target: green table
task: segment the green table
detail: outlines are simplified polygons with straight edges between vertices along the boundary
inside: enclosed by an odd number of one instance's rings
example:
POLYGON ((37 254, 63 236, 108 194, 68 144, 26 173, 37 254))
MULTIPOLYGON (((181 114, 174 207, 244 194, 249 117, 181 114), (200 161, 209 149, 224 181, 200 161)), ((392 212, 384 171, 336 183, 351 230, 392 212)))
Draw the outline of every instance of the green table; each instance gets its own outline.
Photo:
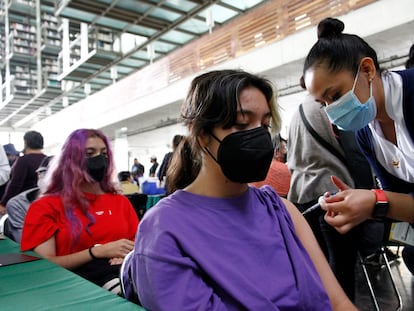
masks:
POLYGON ((165 197, 165 194, 157 194, 155 195, 147 195, 146 211, 147 210, 148 210, 161 200, 161 199, 165 197))
MULTIPOLYGON (((26 311, 47 310, 98 310, 102 311, 111 310, 145 310, 137 305, 111 293, 67 270, 45 259, 39 260, 0 267, 0 310, 4 311, 9 310, 18 311, 22 310, 26 311)), ((11 253, 19 253, 19 245, 7 238, 0 241, 0 254, 11 253)), ((32 252, 28 252, 29 255, 35 255, 32 252)))

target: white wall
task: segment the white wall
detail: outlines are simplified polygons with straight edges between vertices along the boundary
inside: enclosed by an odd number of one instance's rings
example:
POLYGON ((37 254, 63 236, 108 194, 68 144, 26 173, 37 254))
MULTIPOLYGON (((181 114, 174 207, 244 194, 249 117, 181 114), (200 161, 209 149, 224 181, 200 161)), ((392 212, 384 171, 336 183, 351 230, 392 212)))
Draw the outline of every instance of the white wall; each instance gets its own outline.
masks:
POLYGON ((147 176, 151 165, 150 160, 151 155, 155 155, 159 164, 161 163, 165 154, 172 150, 172 138, 177 134, 186 135, 187 129, 181 124, 176 124, 147 132, 131 136, 128 137, 129 155, 129 169, 131 169, 134 158, 138 158, 139 162, 145 166, 145 176, 147 176))
POLYGON ((3 145, 10 143, 14 144, 16 150, 18 151, 22 151, 24 147, 24 143, 23 138, 25 132, 16 132, 4 131, 0 131, 0 144, 3 145))

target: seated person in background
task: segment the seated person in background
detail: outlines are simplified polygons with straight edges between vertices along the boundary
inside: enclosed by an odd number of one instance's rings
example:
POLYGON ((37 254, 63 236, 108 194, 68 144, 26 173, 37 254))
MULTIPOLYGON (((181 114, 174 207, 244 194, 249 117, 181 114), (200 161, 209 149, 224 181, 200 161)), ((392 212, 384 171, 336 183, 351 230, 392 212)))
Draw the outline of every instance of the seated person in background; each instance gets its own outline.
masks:
POLYGON ((292 203, 280 198, 272 188, 267 186, 261 188, 249 187, 248 183, 264 179, 270 166, 274 151, 269 129, 278 132, 281 121, 274 100, 274 92, 271 83, 260 77, 238 70, 220 70, 206 73, 194 78, 182 110, 182 116, 190 133, 179 146, 173 157, 168 173, 168 189, 171 194, 157 203, 156 207, 149 210, 140 225, 133 253, 127 262, 142 305, 149 310, 297 310, 317 311, 334 310, 356 310, 338 284, 307 223, 292 203))
POLYGON ((49 164, 53 156, 49 156, 44 158, 39 167, 36 171, 38 176, 38 186, 25 191, 11 198, 8 202, 6 206, 8 216, 8 221, 5 225, 5 231, 10 238, 19 243, 20 244, 23 227, 25 217, 28 209, 30 205, 39 195, 45 191, 46 182, 45 177, 49 164))
POLYGON ((287 161, 287 140, 285 139, 279 134, 278 137, 279 142, 278 143, 276 146, 275 151, 275 159, 282 163, 286 163, 287 161))
POLYGON ((130 172, 128 171, 122 171, 118 173, 118 179, 120 183, 121 191, 122 189, 122 194, 126 195, 135 193, 139 193, 139 187, 138 185, 133 183, 132 180, 132 176, 130 172))
POLYGON ((272 187, 281 197, 286 198, 288 194, 290 185, 291 174, 286 163, 286 140, 279 136, 279 141, 275 150, 273 159, 265 180, 257 182, 251 183, 251 185, 260 188, 261 186, 268 185, 272 187))
MULTIPOLYGON (((9 162, 8 157, 6 154, 5 147, 4 149, 2 145, 0 145, 0 198, 4 193, 5 189, 9 180, 10 176, 11 167, 9 162)), ((5 212, 5 210, 0 210, 0 218, 5 212)))
POLYGON ((76 273, 114 293, 120 293, 119 278, 119 269, 125 255, 133 249, 135 236, 138 224, 138 218, 130 202, 125 196, 118 193, 112 179, 114 167, 113 155, 108 138, 101 131, 93 129, 78 129, 69 135, 54 166, 50 168, 47 175, 50 179, 45 192, 41 197, 31 204, 27 213, 24 224, 21 243, 21 251, 32 250, 53 262, 76 273))
POLYGON ((24 155, 16 160, 11 170, 10 180, 7 184, 5 191, 0 201, 0 214, 5 212, 5 207, 9 199, 26 190, 36 187, 37 183, 37 175, 36 170, 42 161, 46 156, 42 151, 44 142, 43 137, 39 132, 33 131, 27 131, 23 137, 24 143, 24 155))

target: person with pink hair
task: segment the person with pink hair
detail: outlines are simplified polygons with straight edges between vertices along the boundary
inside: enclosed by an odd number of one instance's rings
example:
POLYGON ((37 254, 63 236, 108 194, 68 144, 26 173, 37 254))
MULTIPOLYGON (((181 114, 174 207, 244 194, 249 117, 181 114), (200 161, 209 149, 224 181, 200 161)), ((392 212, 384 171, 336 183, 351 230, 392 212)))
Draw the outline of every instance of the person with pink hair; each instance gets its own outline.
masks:
POLYGON ((119 193, 112 180, 114 168, 112 151, 108 139, 101 131, 93 129, 79 129, 71 133, 64 144, 58 161, 52 164, 46 177, 49 181, 44 194, 30 206, 24 222, 21 244, 21 251, 33 250, 38 254, 63 267, 73 271, 91 281, 115 293, 120 293, 119 278, 119 269, 125 255, 134 248, 134 240, 139 221, 135 212, 128 199, 119 193))

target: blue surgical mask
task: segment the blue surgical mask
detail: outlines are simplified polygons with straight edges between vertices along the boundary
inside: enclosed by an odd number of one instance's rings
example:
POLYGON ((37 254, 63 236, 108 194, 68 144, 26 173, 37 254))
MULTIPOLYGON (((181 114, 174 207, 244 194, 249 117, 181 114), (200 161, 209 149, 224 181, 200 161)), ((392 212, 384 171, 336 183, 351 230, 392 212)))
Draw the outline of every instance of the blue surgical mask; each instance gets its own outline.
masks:
POLYGON ((359 72, 359 68, 356 76, 352 89, 337 100, 325 108, 327 114, 330 121, 338 127, 339 129, 349 131, 356 131, 368 125, 376 116, 376 106, 375 99, 372 94, 372 81, 370 81, 370 97, 363 105, 355 94, 354 91, 359 72))

